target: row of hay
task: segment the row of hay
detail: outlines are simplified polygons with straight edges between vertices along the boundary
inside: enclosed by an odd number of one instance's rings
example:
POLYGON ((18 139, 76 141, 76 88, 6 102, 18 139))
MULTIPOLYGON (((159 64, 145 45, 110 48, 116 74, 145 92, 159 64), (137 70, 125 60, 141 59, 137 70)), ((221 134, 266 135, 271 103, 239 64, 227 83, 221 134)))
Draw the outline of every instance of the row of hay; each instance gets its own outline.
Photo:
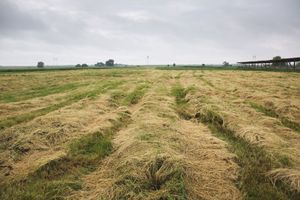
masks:
POLYGON ((0 134, 1 150, 0 148, 1 160, 7 167, 2 170, 9 170, 2 174, 1 179, 3 181, 7 179, 14 179, 20 176, 25 175, 30 171, 35 169, 38 166, 47 162, 47 158, 54 154, 61 155, 65 150, 65 144, 85 134, 95 131, 101 127, 110 126, 110 118, 115 118, 118 114, 113 112, 109 105, 107 96, 93 100, 86 99, 65 108, 35 119, 27 123, 18 125, 4 130, 0 134))
MULTIPOLYGON (((236 99, 232 102, 232 96, 221 91, 202 85, 197 84, 198 92, 188 95, 189 102, 194 108, 194 112, 207 118, 207 123, 214 123, 215 121, 223 127, 229 130, 239 138, 243 138, 251 144, 257 145, 266 149, 275 162, 279 162, 278 166, 286 167, 287 171, 299 171, 299 145, 298 145, 300 138, 298 134, 281 126, 276 119, 267 117, 264 115, 258 113, 247 104, 244 99, 236 99)), ((280 176, 269 176, 272 177, 281 177, 283 183, 287 183, 290 191, 297 191, 294 183, 298 181, 298 177, 297 173, 292 173, 287 176, 287 174, 280 176)), ((196 85, 197 81, 188 80, 187 83, 196 85)), ((271 167, 269 170, 274 170, 271 167)), ((272 171, 269 173, 273 175, 272 171)))
POLYGON ((138 104, 131 107, 132 119, 132 123, 125 129, 119 132, 113 141, 115 152, 105 159, 95 172, 87 176, 84 180, 85 184, 83 190, 76 192, 69 199, 240 199, 241 195, 235 186, 233 182, 236 177, 237 166, 233 161, 234 156, 227 151, 225 147, 225 143, 213 137, 207 128, 190 123, 180 119, 175 110, 174 103, 175 99, 169 95, 170 89, 166 86, 175 83, 164 74, 159 76, 159 80, 138 104))

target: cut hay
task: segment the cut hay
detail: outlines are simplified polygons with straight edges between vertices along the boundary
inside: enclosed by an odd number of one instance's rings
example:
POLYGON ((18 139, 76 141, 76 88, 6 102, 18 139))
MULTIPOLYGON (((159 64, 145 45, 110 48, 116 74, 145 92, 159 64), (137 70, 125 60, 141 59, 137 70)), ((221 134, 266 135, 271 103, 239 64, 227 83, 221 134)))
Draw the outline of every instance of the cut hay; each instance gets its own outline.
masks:
POLYGON ((278 183, 282 183, 286 185, 292 191, 296 192, 300 192, 300 170, 296 169, 286 169, 282 168, 280 169, 276 169, 271 171, 267 173, 267 175, 275 186, 278 183))

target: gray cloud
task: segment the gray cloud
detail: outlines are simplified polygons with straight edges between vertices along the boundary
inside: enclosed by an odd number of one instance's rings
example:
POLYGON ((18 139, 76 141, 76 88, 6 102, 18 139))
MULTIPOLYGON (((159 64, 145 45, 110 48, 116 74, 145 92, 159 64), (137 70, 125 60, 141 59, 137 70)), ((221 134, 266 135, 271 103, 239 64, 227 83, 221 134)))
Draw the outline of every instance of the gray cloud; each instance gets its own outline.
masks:
POLYGON ((47 27, 39 20, 35 18, 33 14, 31 13, 23 12, 18 6, 13 4, 9 1, 5 0, 1 0, 3 1, 0 1, 0 34, 4 34, 13 35, 20 32, 27 31, 39 31, 47 27))
POLYGON ((89 62, 94 63, 100 59, 115 58, 118 62, 144 64, 148 54, 152 64, 176 62, 181 63, 221 63, 224 59, 234 63, 239 60, 251 59, 254 54, 259 59, 269 58, 276 55, 287 56, 299 56, 300 32, 300 2, 296 0, 240 0, 222 1, 200 0, 154 0, 150 1, 144 0, 87 0, 83 1, 77 0, 46 0, 42 1, 34 0, 1 0, 0 5, 0 64, 35 64, 37 59, 42 59, 50 65, 53 61, 53 57, 57 57, 60 63, 65 64, 81 62, 89 62))

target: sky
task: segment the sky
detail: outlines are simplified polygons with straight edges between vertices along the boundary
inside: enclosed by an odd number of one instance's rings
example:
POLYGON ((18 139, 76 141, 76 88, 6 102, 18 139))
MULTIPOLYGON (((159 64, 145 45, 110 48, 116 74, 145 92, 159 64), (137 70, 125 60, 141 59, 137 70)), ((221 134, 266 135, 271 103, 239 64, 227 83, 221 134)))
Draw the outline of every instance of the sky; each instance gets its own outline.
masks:
POLYGON ((203 64, 214 64, 221 63, 226 60, 231 63, 250 60, 270 59, 275 56, 290 57, 300 57, 300 0, 182 0, 0 0, 0 65, 35 65, 39 61, 44 61, 46 65, 55 65, 85 63, 92 64, 112 58, 118 63, 129 64, 203 64))

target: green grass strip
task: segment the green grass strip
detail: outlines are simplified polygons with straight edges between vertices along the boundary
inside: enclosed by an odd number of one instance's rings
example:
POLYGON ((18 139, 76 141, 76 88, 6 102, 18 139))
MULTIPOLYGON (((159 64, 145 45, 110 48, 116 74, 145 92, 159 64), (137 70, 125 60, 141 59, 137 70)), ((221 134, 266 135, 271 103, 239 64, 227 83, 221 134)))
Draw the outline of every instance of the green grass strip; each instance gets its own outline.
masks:
POLYGON ((188 92, 189 91, 184 88, 179 84, 176 85, 171 88, 171 94, 175 97, 176 105, 184 105, 188 102, 185 98, 188 92))
POLYGON ((137 86, 134 90, 134 91, 128 94, 124 100, 124 105, 130 105, 137 104, 142 97, 143 97, 149 87, 149 85, 147 84, 142 84, 144 85, 137 86))
POLYGON ((172 87, 171 90, 171 95, 175 97, 175 103, 176 105, 175 110, 180 117, 187 120, 191 119, 192 117, 187 110, 188 104, 188 100, 186 100, 186 95, 190 92, 196 91, 195 90, 195 88, 193 87, 186 88, 186 89, 183 87, 178 83, 172 87))

